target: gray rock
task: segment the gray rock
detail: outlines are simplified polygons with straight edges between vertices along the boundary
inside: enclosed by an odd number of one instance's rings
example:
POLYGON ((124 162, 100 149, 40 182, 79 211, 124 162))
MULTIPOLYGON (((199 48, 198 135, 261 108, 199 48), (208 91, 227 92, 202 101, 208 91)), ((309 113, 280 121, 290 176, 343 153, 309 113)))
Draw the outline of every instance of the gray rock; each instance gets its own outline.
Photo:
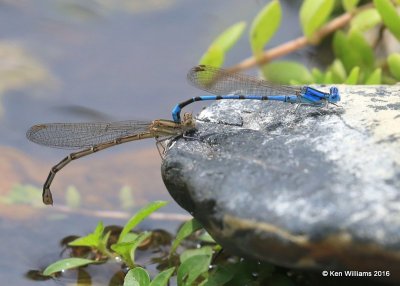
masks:
POLYGON ((342 98, 340 107, 330 106, 328 110, 320 110, 310 107, 302 107, 294 114, 292 105, 286 103, 232 100, 216 102, 200 113, 195 132, 172 143, 162 166, 163 180, 173 198, 185 209, 198 219, 218 242, 232 253, 275 263, 279 265, 308 269, 373 271, 378 270, 391 271, 391 279, 400 281, 400 86, 339 86, 342 98))

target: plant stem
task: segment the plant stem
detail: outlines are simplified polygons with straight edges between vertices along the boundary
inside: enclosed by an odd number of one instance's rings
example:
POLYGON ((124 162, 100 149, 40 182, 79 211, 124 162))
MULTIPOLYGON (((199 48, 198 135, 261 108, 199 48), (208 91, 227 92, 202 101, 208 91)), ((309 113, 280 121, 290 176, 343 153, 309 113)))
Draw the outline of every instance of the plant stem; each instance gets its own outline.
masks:
POLYGON ((285 43, 274 48, 270 49, 266 51, 261 55, 256 58, 254 56, 246 59, 239 63, 227 69, 233 72, 237 72, 249 69, 257 66, 262 65, 272 60, 283 56, 300 49, 308 45, 314 45, 319 42, 328 35, 341 28, 347 25, 356 13, 373 6, 372 4, 366 4, 352 11, 343 14, 335 18, 329 22, 316 32, 314 36, 310 39, 304 36, 298 38, 285 43))

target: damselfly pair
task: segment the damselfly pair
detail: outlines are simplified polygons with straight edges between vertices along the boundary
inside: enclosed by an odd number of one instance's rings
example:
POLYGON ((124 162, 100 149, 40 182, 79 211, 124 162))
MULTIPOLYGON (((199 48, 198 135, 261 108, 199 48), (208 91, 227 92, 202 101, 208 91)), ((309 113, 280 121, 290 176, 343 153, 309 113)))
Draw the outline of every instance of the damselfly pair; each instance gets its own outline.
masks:
POLYGON ((36 143, 46 146, 67 149, 84 149, 70 154, 52 168, 44 185, 42 197, 44 204, 52 204, 53 202, 50 186, 57 172, 74 160, 116 145, 132 141, 148 138, 156 138, 157 146, 162 156, 165 150, 161 143, 168 139, 182 135, 187 131, 195 128, 195 123, 191 114, 186 113, 181 121, 181 109, 192 102, 210 100, 233 99, 272 100, 317 107, 324 107, 330 103, 334 104, 341 100, 337 87, 331 87, 328 94, 307 86, 301 87, 277 85, 257 78, 238 73, 233 73, 227 70, 204 65, 200 65, 191 69, 188 74, 188 79, 191 84, 214 95, 195 97, 176 105, 172 112, 173 121, 160 119, 149 122, 135 121, 135 120, 116 122, 74 123, 52 123, 35 125, 28 130, 27 138, 36 143))

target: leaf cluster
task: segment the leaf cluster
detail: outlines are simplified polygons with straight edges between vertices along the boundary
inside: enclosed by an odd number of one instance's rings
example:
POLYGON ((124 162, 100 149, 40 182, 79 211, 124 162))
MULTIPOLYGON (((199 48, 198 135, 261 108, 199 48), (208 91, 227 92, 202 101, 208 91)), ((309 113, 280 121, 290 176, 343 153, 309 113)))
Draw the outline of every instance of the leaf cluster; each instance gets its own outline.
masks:
POLYGON ((135 252, 151 237, 152 233, 148 231, 136 233, 132 232, 138 224, 155 211, 164 206, 167 202, 156 201, 142 208, 126 223, 115 242, 110 238, 110 231, 106 231, 104 224, 100 221, 94 231, 86 236, 80 237, 68 243, 69 247, 83 247, 90 248, 92 252, 83 252, 85 257, 71 257, 62 259, 51 264, 42 272, 42 276, 53 276, 66 270, 84 267, 90 265, 100 264, 110 259, 121 261, 123 266, 128 269, 124 280, 124 286, 163 286, 173 282, 180 286, 199 285, 206 286, 229 285, 263 285, 267 282, 271 285, 293 285, 291 279, 275 271, 275 267, 270 264, 240 259, 238 257, 228 256, 217 261, 222 249, 203 229, 202 225, 195 219, 188 221, 182 225, 170 247, 167 261, 169 261, 159 273, 152 278, 150 272, 136 263, 135 252), (183 242, 201 231, 201 236, 196 236, 198 247, 191 249, 183 246, 183 242))
MULTIPOLYGON (((391 38, 399 48, 400 34, 400 18, 398 6, 400 1, 393 2, 389 0, 375 0, 358 8, 359 0, 343 0, 339 3, 334 0, 304 0, 301 6, 299 17, 304 36, 290 43, 274 48, 274 55, 270 55, 270 59, 283 55, 288 48, 294 51, 304 47, 301 43, 305 42, 309 45, 316 46, 324 40, 324 27, 334 27, 330 48, 334 56, 329 66, 324 70, 317 68, 309 69, 301 63, 282 60, 269 62, 261 67, 262 76, 273 82, 283 84, 341 84, 392 84, 400 80, 400 53, 383 51, 387 48, 386 40, 391 38), (347 22, 345 16, 349 16, 351 20, 347 22)), ((262 63, 263 54, 269 52, 264 50, 271 39, 278 31, 282 21, 282 12, 279 0, 273 0, 262 9, 251 23, 249 34, 249 41, 254 57, 258 63, 262 63)), ((202 57, 199 63, 218 67, 222 66, 227 53, 244 33, 246 22, 240 22, 230 27, 217 37, 202 57)))

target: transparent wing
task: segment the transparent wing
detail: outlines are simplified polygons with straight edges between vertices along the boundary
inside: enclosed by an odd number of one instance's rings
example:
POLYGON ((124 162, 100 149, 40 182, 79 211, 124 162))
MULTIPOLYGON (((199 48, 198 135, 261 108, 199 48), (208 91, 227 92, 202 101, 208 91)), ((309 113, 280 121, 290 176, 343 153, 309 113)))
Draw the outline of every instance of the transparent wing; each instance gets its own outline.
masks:
POLYGON ((246 95, 266 96, 279 95, 296 95, 300 93, 301 87, 290 86, 286 85, 277 85, 261 79, 243 74, 231 72, 227 70, 205 65, 200 65, 191 69, 188 73, 187 78, 190 83, 196 87, 203 90, 216 95, 225 95, 229 94, 246 95))
POLYGON ((149 131, 150 122, 142 121, 132 121, 108 122, 78 123, 55 123, 41 124, 33 126, 28 130, 26 135, 29 140, 38 144, 56 148, 69 149, 74 149, 88 147, 129 135, 132 135, 149 131))

